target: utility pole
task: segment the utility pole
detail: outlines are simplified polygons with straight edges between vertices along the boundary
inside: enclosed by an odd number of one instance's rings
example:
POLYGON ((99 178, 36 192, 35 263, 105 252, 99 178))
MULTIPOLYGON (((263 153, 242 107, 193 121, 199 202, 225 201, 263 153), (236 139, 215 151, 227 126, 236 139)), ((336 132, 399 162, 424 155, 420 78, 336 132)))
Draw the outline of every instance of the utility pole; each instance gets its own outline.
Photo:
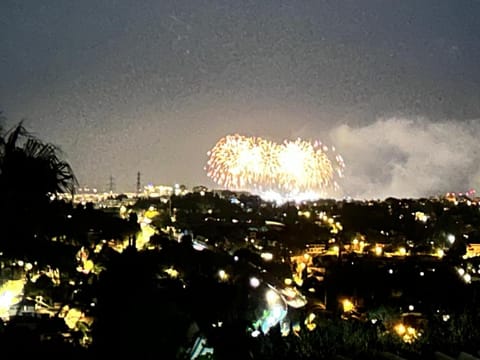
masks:
POLYGON ((137 185, 136 190, 137 198, 139 197, 141 190, 141 173, 139 172, 137 172, 137 185))
POLYGON ((113 194, 115 186, 114 181, 114 179, 112 175, 110 176, 109 185, 109 193, 112 194, 113 194))

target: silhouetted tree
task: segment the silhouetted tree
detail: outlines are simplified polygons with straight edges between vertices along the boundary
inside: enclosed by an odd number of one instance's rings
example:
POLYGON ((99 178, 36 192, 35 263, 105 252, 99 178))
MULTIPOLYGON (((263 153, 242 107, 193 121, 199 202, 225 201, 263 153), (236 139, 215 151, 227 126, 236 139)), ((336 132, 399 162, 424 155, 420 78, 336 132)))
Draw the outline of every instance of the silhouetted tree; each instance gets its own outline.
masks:
POLYGON ((61 152, 59 148, 52 144, 42 142, 27 131, 21 122, 0 138, 0 191, 10 194, 10 198, 26 200, 30 203, 34 201, 44 203, 48 194, 63 193, 73 193, 77 181, 69 164, 60 158, 61 152))
POLYGON ((29 239, 41 236, 41 227, 47 214, 51 195, 59 193, 73 193, 77 181, 69 164, 60 158, 61 150, 53 144, 42 142, 26 130, 21 122, 7 132, 0 134, 0 197, 2 201, 0 205, 0 216, 4 225, 1 235, 1 246, 6 246, 5 240, 22 239, 29 239))

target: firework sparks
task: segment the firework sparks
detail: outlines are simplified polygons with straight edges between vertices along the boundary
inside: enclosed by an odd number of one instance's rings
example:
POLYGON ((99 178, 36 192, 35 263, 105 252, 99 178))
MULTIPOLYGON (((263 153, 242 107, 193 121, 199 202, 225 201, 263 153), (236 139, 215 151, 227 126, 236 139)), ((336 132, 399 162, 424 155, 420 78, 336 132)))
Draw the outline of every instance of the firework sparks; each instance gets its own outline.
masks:
POLYGON ((337 179, 343 176, 344 163, 341 155, 335 153, 335 148, 330 149, 318 141, 312 143, 301 139, 293 141, 284 141, 282 145, 257 137, 249 137, 236 134, 223 137, 208 153, 209 159, 206 167, 207 175, 220 185, 232 190, 246 190, 258 193, 276 193, 288 198, 297 198, 303 194, 311 194, 311 196, 323 196, 329 191, 338 189, 337 179))

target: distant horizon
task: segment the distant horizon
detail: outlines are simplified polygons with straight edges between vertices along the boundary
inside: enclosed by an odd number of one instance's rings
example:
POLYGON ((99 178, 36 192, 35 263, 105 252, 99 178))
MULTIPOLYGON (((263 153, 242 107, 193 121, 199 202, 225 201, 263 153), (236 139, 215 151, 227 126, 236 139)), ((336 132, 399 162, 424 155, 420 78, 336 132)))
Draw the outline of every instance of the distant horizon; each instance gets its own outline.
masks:
MULTIPOLYGON (((477 190, 473 189, 467 189, 469 190, 457 192, 453 191, 428 195, 415 197, 402 197, 392 196, 365 198, 356 198, 348 196, 336 197, 322 197, 304 200, 298 202, 312 202, 324 200, 345 201, 384 201, 390 198, 401 200, 417 200, 421 199, 444 198, 452 194, 458 197, 464 196, 473 199, 480 198, 480 196, 475 196, 477 190)), ((245 193, 262 198, 265 202, 274 202, 276 201, 266 200, 260 195, 252 191, 244 190, 235 190, 219 187, 210 188, 205 185, 201 184, 190 186, 180 182, 175 184, 167 185, 169 184, 150 184, 154 186, 161 186, 174 188, 176 184, 185 186, 188 192, 193 192, 193 188, 199 186, 203 186, 207 188, 207 192, 220 192, 225 191, 235 193, 245 193)), ((114 195, 131 194, 135 194, 138 192, 134 189, 130 191, 107 190, 103 190, 85 185, 80 185, 75 188, 78 189, 88 189, 92 192, 83 192, 80 194, 92 194, 105 195, 110 194, 114 195)), ((143 189, 149 185, 143 185, 143 189)), ((296 202, 291 200, 285 202, 296 202)), ((80 195, 78 192, 74 195, 80 195)))

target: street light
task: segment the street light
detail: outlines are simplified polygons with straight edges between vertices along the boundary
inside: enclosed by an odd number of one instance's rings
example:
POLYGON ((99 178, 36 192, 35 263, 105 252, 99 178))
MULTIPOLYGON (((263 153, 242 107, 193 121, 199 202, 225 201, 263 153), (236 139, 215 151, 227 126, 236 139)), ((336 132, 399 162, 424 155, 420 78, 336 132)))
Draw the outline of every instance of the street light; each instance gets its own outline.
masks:
POLYGON ((453 244, 455 241, 455 235, 451 234, 448 234, 447 237, 448 242, 451 244, 453 244))

